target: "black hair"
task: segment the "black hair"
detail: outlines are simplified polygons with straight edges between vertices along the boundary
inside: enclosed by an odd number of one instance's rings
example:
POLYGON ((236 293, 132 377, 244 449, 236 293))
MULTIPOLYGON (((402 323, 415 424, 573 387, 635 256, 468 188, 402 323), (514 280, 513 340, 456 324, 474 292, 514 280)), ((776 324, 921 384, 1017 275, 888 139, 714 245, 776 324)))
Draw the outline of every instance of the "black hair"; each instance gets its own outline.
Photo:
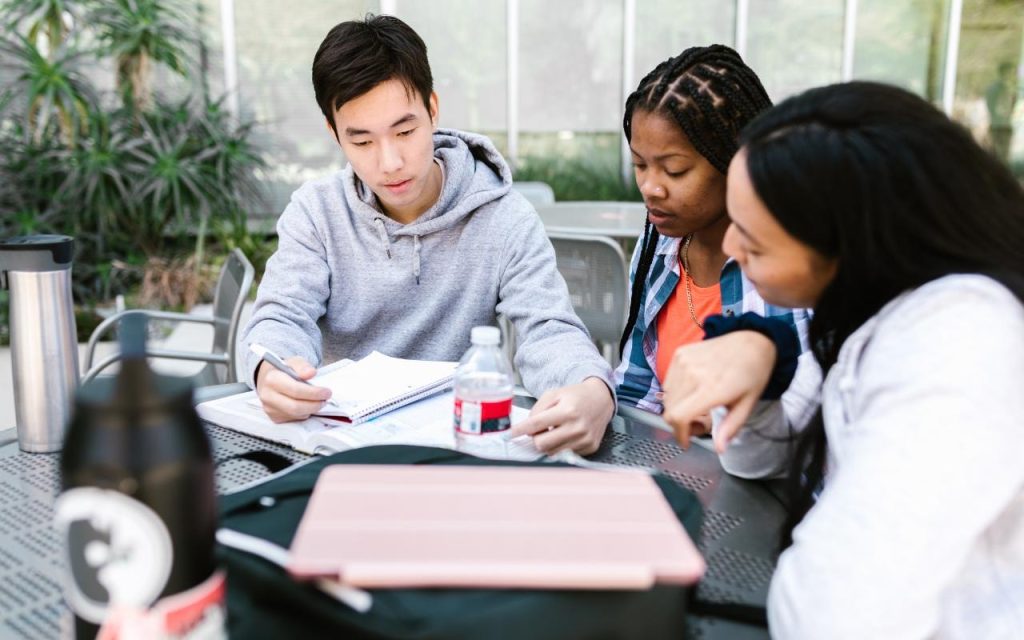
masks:
MULTIPOLYGON (((797 239, 838 264, 836 274, 817 302, 810 328, 811 345, 824 373, 835 363, 841 346, 851 333, 900 293, 946 275, 956 273, 985 273, 1002 282, 1024 301, 1024 191, 1005 165, 975 142, 969 132, 926 101, 905 90, 880 83, 855 82, 814 89, 786 100, 758 118, 743 131, 740 139, 754 191, 783 228, 797 239)), ((791 513, 783 531, 782 544, 788 547, 793 529, 813 504, 813 492, 823 479, 826 447, 823 417, 820 411, 799 437, 790 478, 791 513)))
MULTIPOLYGON (((646 75, 626 101, 623 128, 627 140, 631 140, 633 115, 637 110, 665 115, 676 124, 694 147, 708 162, 724 175, 733 156, 737 152, 739 131, 760 112, 771 106, 771 101, 757 76, 733 49, 718 44, 701 47, 692 47, 663 62, 646 75)), ((646 277, 652 263, 659 235, 648 220, 645 225, 638 267, 631 285, 629 315, 620 343, 620 352, 624 349, 637 319, 643 296, 646 277)))
POLYGON ((391 79, 399 79, 411 94, 418 93, 429 113, 433 82, 425 43, 415 31, 400 19, 388 15, 376 16, 368 14, 364 19, 342 22, 329 31, 315 54, 312 67, 312 79, 316 101, 331 127, 337 133, 334 118, 335 111, 347 102, 367 93, 380 84, 391 79))

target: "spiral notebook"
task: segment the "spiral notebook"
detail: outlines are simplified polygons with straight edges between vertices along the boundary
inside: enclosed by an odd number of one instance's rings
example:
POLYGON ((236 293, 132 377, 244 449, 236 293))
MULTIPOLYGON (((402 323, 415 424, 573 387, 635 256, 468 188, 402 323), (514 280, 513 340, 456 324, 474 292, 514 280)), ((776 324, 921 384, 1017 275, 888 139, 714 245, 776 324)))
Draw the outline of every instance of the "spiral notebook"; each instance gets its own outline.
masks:
POLYGON ((331 401, 316 415, 328 417, 342 418, 354 424, 365 422, 404 405, 452 388, 456 362, 415 360, 396 358, 375 351, 361 359, 341 366, 326 368, 309 381, 313 384, 329 388, 332 392, 331 401))

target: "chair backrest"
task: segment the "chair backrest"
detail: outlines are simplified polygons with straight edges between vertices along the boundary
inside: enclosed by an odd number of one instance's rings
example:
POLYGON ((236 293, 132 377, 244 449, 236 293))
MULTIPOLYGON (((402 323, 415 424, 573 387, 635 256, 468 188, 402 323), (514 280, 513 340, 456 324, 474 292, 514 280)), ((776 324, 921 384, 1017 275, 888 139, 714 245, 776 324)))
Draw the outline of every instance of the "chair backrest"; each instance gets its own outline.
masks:
POLYGON ((590 333, 593 340, 603 347, 611 346, 611 355, 605 354, 614 363, 618 360, 617 347, 626 319, 628 269, 622 249, 617 243, 607 237, 577 234, 550 233, 549 237, 555 249, 557 267, 566 282, 574 309, 590 333))
POLYGON ((513 181, 512 188, 521 193, 533 206, 554 204, 555 200, 553 189, 547 183, 539 181, 513 181))
POLYGON ((200 372, 197 379, 199 384, 220 384, 239 381, 235 355, 241 313, 254 279, 255 270, 242 251, 236 247, 228 256, 220 272, 214 295, 213 307, 214 325, 213 352, 227 353, 228 357, 228 364, 211 363, 200 372))

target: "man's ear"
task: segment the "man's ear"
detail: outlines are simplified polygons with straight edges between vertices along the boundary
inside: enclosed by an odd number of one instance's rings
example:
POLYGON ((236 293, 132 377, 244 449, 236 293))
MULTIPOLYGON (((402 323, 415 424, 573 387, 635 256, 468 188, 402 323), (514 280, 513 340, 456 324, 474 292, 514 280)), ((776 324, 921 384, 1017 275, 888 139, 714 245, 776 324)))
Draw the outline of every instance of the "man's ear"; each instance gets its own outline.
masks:
POLYGON ((439 109, 438 96, 436 91, 432 91, 429 99, 430 109, 430 118, 433 129, 437 130, 439 119, 439 109))

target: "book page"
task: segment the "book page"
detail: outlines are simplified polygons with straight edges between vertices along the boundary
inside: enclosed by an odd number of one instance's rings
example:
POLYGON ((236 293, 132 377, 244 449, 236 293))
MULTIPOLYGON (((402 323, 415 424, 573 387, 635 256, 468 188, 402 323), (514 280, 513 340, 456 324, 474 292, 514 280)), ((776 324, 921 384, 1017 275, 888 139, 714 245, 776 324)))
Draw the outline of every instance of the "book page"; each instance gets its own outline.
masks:
POLYGON ((332 402, 321 411, 319 415, 340 415, 357 418, 395 400, 438 385, 443 385, 451 380, 457 363, 453 362, 410 360, 390 357, 376 351, 349 366, 320 374, 310 380, 312 384, 329 388, 332 392, 332 402))
POLYGON ((195 408, 202 419, 226 428, 272 441, 286 444, 299 451, 312 454, 313 446, 310 441, 311 436, 331 430, 329 426, 314 418, 301 421, 276 424, 264 412, 255 391, 248 392, 202 403, 195 408))

